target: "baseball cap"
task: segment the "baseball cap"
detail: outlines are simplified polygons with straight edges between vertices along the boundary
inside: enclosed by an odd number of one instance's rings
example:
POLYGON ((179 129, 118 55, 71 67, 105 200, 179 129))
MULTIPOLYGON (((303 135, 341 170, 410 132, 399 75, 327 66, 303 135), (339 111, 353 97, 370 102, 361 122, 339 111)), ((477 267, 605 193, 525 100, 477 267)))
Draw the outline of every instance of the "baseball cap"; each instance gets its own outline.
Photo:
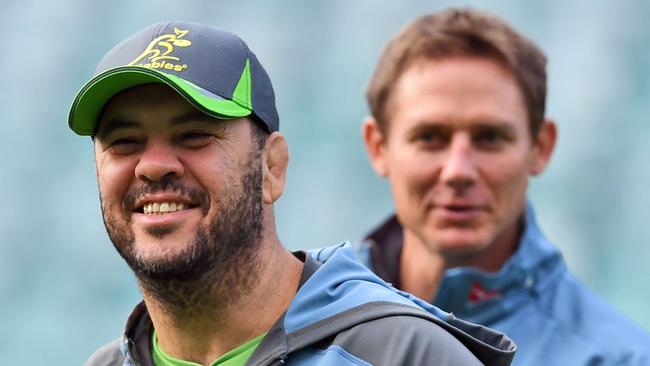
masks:
POLYGON ((94 135, 98 119, 106 103, 115 95, 129 88, 148 83, 160 83, 168 85, 196 107, 211 116, 222 119, 230 119, 254 115, 268 132, 278 131, 279 120, 275 104, 275 96, 269 76, 245 42, 235 34, 197 23, 181 22, 165 22, 152 25, 118 44, 102 58, 92 79, 85 84, 77 94, 71 107, 68 118, 69 127, 79 135, 94 135))

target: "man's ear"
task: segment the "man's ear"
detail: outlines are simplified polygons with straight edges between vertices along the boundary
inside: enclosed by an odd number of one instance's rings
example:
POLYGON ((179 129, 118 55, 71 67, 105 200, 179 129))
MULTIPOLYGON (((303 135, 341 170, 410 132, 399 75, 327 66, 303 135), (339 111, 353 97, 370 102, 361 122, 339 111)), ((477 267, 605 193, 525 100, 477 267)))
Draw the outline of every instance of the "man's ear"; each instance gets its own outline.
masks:
POLYGON ((554 121, 546 118, 540 127, 536 137, 535 138, 533 149, 535 150, 534 152, 533 161, 530 167, 529 173, 532 175, 538 175, 543 172, 543 171, 550 161, 557 139, 557 127, 554 121))
POLYGON ((388 174, 387 165, 385 159, 385 145, 386 143, 384 134, 376 121, 373 117, 369 116, 364 119, 362 130, 362 135, 371 164, 376 173, 385 178, 388 174))
POLYGON ((276 131, 269 135, 266 140, 262 157, 263 181, 263 202, 266 204, 272 204, 282 195, 285 185, 289 156, 287 143, 284 137, 281 133, 276 131))

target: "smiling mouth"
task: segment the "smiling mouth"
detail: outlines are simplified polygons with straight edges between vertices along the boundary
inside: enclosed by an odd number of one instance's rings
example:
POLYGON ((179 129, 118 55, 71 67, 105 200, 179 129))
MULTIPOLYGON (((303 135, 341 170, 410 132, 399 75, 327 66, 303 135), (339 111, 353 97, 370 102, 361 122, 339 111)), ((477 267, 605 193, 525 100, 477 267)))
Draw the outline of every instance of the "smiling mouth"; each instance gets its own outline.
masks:
POLYGON ((479 209, 478 207, 470 206, 445 206, 445 209, 454 212, 467 212, 478 211, 479 209))
POLYGON ((170 213, 177 212, 189 209, 196 207, 185 203, 175 202, 151 202, 143 205, 135 211, 147 215, 161 215, 170 213))
POLYGON ((482 206, 464 205, 443 205, 438 208, 442 211, 438 211, 443 215, 448 218, 452 218, 455 220, 462 220, 475 219, 479 215, 483 214, 487 211, 486 207, 482 206))

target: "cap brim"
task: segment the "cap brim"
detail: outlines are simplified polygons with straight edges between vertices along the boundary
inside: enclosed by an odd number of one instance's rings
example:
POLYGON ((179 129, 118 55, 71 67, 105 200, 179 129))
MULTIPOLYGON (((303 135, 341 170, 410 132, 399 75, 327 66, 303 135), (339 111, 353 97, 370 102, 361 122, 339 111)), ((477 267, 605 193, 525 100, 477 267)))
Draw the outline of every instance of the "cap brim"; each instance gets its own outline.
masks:
POLYGON ((196 107, 204 112, 217 118, 230 119, 248 116, 252 114, 251 110, 231 100, 225 99, 174 75, 147 68, 135 66, 126 66, 108 70, 96 76, 87 83, 82 88, 77 94, 69 112, 68 125, 77 135, 91 136, 95 133, 97 121, 106 103, 117 94, 132 87, 149 83, 160 83, 168 85, 196 107))

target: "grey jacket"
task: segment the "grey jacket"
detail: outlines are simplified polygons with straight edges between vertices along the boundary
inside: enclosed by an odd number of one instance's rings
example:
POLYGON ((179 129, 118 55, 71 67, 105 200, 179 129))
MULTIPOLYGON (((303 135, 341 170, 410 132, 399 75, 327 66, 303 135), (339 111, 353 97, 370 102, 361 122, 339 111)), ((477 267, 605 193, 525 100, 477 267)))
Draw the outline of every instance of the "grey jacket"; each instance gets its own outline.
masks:
MULTIPOLYGON (((354 252, 348 243, 307 255, 299 290, 287 310, 269 331, 246 365, 425 365, 458 366, 482 365, 501 366, 509 365, 517 348, 507 337, 483 327, 465 322, 427 304, 427 311, 418 305, 418 300, 393 288, 356 262, 354 252)), ((92 366, 129 366, 134 365, 151 366, 151 339, 152 323, 142 302, 129 318, 124 336, 98 350, 85 365, 92 366)))

